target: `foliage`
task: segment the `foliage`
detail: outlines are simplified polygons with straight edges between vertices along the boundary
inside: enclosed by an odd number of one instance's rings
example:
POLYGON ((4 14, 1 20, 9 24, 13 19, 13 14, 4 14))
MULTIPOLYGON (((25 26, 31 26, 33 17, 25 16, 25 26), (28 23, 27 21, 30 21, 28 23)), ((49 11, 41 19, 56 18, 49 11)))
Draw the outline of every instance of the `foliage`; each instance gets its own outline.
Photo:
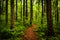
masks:
MULTIPOLYGON (((14 20, 14 25, 15 23, 14 28, 15 29, 10 29, 10 24, 11 26, 10 22, 11 24, 11 9, 10 0, 8 2, 8 23, 7 24, 5 23, 6 9, 6 2, 5 4, 6 0, 4 0, 3 12, 4 13, 0 15, 1 19, 0 20, 0 39, 3 40, 1 39, 6 40, 19 40, 19 36, 21 38, 23 35, 24 37, 24 32, 26 28, 30 26, 30 0, 28 0, 28 6, 27 4, 28 8, 27 6, 28 11, 28 15, 27 19, 28 17, 27 21, 25 18, 25 25, 23 25, 23 20, 22 22, 23 18, 22 20, 23 16, 21 19, 21 9, 23 5, 21 2, 21 0, 17 0, 18 1, 17 6, 18 6, 17 11, 17 16, 18 20, 16 20, 18 21, 14 20)), ((60 21, 59 22, 59 23, 56 23, 55 16, 57 7, 56 9, 56 0, 52 0, 52 7, 51 5, 52 9, 52 13, 53 25, 55 35, 51 37, 49 37, 46 35, 48 30, 47 25, 47 19, 46 15, 47 17, 46 12, 44 12, 43 21, 43 26, 41 26, 42 10, 42 2, 41 1, 43 0, 34 0, 33 5, 33 20, 32 20, 34 25, 34 23, 36 23, 38 27, 33 31, 36 32, 37 32, 39 40, 60 40, 60 25, 60 21)), ((16 0, 15 0, 14 1, 14 14, 16 18, 16 0)), ((60 13, 60 4, 60 0, 58 0, 58 14, 59 12, 60 13)), ((44 5, 46 6, 46 2, 44 5)), ((59 15, 59 17, 60 17, 60 15, 60 14, 59 15)), ((25 6, 26 6, 26 5, 25 4, 25 6)), ((1 6, 0 5, 0 7, 1 7, 1 6)), ((23 13, 23 12, 22 11, 22 13, 23 13)))

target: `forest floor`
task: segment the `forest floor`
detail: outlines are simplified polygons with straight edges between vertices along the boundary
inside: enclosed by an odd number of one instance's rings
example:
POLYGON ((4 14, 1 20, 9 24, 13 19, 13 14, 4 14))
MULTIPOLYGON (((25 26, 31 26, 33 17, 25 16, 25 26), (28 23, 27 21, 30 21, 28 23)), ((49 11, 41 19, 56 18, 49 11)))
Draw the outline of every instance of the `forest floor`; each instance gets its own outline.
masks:
POLYGON ((37 27, 36 23, 35 25, 34 23, 33 25, 27 28, 24 33, 25 33, 24 36, 23 40, 38 40, 38 37, 36 32, 34 32, 34 29, 38 28, 37 27))

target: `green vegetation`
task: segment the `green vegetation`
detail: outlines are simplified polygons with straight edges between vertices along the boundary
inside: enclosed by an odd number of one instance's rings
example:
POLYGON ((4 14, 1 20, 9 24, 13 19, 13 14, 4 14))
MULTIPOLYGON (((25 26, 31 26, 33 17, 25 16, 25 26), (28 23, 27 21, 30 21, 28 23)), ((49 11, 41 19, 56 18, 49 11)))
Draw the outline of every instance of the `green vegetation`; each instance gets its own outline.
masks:
POLYGON ((22 40, 22 37, 26 34, 24 34, 26 29, 31 26, 35 24, 37 25, 37 28, 33 31, 37 33, 38 39, 39 40, 60 40, 60 13, 59 15, 60 11, 60 0, 0 0, 0 40, 22 40))

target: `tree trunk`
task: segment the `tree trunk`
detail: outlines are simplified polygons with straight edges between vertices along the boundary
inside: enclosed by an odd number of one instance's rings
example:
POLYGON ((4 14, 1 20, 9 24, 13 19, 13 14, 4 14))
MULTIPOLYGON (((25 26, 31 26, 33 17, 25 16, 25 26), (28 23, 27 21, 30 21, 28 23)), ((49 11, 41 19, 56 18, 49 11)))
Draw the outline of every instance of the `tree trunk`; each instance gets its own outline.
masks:
POLYGON ((28 18, 28 9, 27 4, 27 0, 26 1, 26 21, 28 18))
POLYGON ((42 13, 41 24, 42 28, 43 26, 43 22, 44 10, 44 0, 42 0, 42 13))
POLYGON ((0 16, 0 20, 1 22, 1 17, 2 15, 1 14, 3 14, 3 10, 4 4, 4 0, 0 0, 1 2, 0 9, 1 7, 0 12, 1 10, 0 16))
POLYGON ((14 28, 14 0, 11 0, 11 29, 14 28))
POLYGON ((4 0, 1 0, 2 5, 1 9, 2 7, 1 11, 2 10, 1 14, 5 11, 3 10, 4 8, 4 0))
POLYGON ((6 25, 8 22, 8 0, 6 0, 6 25))
POLYGON ((25 0, 23 0, 23 25, 25 25, 25 0))
POLYGON ((44 0, 44 13, 46 13, 46 0, 44 0))
POLYGON ((17 20, 17 0, 16 1, 16 22, 17 20))
POLYGON ((22 18, 22 0, 21 1, 21 20, 22 18))
POLYGON ((56 0, 55 3, 56 9, 55 14, 56 12, 55 16, 56 24, 57 25, 59 21, 59 17, 58 8, 58 0, 56 0))
POLYGON ((51 7, 51 0, 46 0, 46 5, 47 17, 47 22, 48 30, 48 34, 46 35, 50 36, 53 36, 54 35, 53 24, 52 18, 51 7))
POLYGON ((1 20, 1 0, 0 1, 0 22, 1 20))
POLYGON ((57 24, 59 22, 59 18, 58 7, 58 0, 56 1, 57 5, 57 24))
POLYGON ((30 0, 30 25, 32 25, 33 17, 33 5, 32 0, 30 0))

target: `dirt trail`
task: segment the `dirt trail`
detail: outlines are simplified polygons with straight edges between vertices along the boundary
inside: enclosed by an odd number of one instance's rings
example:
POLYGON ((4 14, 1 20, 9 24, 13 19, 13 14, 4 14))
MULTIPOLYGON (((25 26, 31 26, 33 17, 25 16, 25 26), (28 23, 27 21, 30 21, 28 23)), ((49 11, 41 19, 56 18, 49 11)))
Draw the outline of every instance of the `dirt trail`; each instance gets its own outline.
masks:
POLYGON ((34 28, 35 30, 37 26, 38 25, 34 24, 33 25, 27 28, 25 32, 25 34, 23 40, 38 40, 37 37, 37 35, 35 31, 34 33, 34 28))

